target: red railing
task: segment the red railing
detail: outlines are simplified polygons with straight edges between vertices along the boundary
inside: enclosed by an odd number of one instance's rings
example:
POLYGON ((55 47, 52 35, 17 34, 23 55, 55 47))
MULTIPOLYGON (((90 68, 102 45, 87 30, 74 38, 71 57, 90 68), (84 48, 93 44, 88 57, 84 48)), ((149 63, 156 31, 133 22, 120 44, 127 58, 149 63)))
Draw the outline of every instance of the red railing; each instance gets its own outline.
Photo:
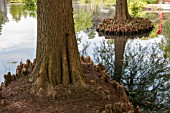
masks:
POLYGON ((162 32, 162 24, 164 16, 164 12, 161 12, 160 15, 160 20, 158 28, 157 34, 161 34, 162 32))

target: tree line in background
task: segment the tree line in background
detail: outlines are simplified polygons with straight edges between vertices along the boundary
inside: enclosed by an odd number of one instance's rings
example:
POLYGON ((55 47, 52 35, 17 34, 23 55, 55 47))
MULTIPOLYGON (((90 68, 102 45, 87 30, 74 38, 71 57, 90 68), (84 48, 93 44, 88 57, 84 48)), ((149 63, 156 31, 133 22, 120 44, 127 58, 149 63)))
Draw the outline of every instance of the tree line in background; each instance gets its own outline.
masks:
MULTIPOLYGON (((154 4, 159 2, 159 0, 128 0, 128 6, 130 10, 129 9, 129 13, 134 17, 136 17, 143 16, 144 14, 144 12, 142 12, 144 8, 146 5, 147 4, 154 4)), ((88 4, 105 4, 103 5, 108 6, 115 5, 116 4, 116 0, 74 0, 74 2, 78 2, 88 4)), ((7 0, 10 2, 21 2, 25 3, 24 9, 25 8, 27 10, 31 11, 32 13, 36 11, 37 9, 36 4, 37 0, 7 0)))

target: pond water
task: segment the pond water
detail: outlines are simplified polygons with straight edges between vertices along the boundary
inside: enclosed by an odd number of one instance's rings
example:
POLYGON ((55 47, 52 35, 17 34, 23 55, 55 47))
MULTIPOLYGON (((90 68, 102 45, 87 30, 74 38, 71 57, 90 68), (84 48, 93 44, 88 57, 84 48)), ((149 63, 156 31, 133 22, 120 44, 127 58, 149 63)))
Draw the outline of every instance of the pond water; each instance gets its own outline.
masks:
MULTIPOLYGON (((95 64, 102 63, 104 64, 108 72, 111 75, 112 79, 114 75, 121 75, 123 79, 122 82, 126 86, 133 78, 133 83, 137 85, 134 87, 130 87, 132 91, 140 90, 141 86, 140 85, 144 79, 146 82, 151 82, 146 80, 149 79, 153 81, 148 85, 143 86, 142 89, 152 90, 157 83, 161 82, 168 83, 168 79, 157 79, 161 75, 165 75, 170 74, 170 64, 169 60, 170 56, 170 33, 165 30, 166 29, 170 29, 170 26, 164 26, 162 29, 166 31, 161 35, 157 35, 159 25, 162 24, 159 14, 151 14, 145 13, 144 17, 147 17, 152 20, 155 24, 154 30, 150 33, 141 35, 131 36, 132 35, 124 36, 116 36, 112 37, 108 36, 103 36, 95 31, 97 24, 101 22, 103 18, 110 17, 114 17, 115 8, 111 6, 105 7, 101 5, 94 5, 74 4, 74 15, 75 27, 79 50, 81 55, 86 56, 91 56, 91 57, 95 64), (155 77, 153 80, 153 76, 155 77)), ((36 14, 31 12, 23 11, 23 4, 0 4, 0 82, 2 82, 4 73, 10 72, 15 73, 16 66, 18 65, 20 61, 24 62, 29 58, 32 62, 35 57, 36 49, 36 29, 37 23, 36 18, 36 14)), ((163 17, 163 22, 167 20, 170 14, 166 13, 164 19, 163 17)), ((139 91, 137 95, 141 96, 139 91)), ((150 94, 148 97, 152 97, 150 94)))
POLYGON ((1 31, 0 40, 0 80, 2 83, 3 79, 3 74, 9 71, 10 71, 13 73, 15 73, 16 66, 21 60, 24 61, 28 58, 33 59, 35 56, 36 38, 36 19, 32 17, 23 15, 21 9, 20 5, 8 5, 5 7, 0 6, 2 7, 0 9, 3 8, 5 9, 2 12, 1 10, 1 15, 0 15, 2 19, 0 20, 2 21, 0 25, 1 26, 0 33, 1 31))

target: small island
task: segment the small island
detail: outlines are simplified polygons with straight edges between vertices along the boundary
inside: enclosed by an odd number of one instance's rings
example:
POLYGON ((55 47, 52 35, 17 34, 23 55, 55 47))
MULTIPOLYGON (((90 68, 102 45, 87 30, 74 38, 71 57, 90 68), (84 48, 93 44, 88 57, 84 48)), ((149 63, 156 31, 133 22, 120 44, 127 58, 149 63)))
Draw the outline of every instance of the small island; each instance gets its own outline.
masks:
POLYGON ((97 32, 101 32, 107 35, 119 35, 136 34, 145 33, 149 32, 154 28, 153 24, 150 20, 146 18, 142 18, 138 17, 136 18, 130 16, 128 11, 127 2, 126 0, 126 2, 122 0, 118 0, 117 2, 116 0, 116 10, 115 17, 113 18, 107 18, 102 21, 98 26, 96 29, 97 32))

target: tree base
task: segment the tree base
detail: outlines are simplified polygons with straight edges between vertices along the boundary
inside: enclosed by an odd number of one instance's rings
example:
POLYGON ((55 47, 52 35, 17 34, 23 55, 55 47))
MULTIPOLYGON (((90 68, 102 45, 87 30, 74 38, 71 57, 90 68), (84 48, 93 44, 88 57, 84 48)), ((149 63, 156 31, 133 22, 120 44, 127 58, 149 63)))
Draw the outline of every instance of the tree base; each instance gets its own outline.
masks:
POLYGON ((61 84, 55 85, 55 86, 51 84, 44 80, 43 79, 42 77, 38 77, 31 88, 31 90, 29 90, 33 93, 32 94, 42 97, 52 97, 54 99, 60 99, 62 97, 69 96, 66 94, 70 92, 66 90, 69 89, 75 90, 71 92, 82 91, 84 91, 86 89, 86 85, 84 84, 79 84, 79 86, 73 84, 67 85, 61 84))
MULTIPOLYGON (((59 84, 55 86, 52 85, 40 76, 37 77, 36 81, 29 80, 31 75, 27 76, 23 76, 14 81, 5 88, 4 86, 2 90, 2 94, 3 100, 0 99, 0 112, 5 112, 3 111, 9 112, 13 111, 18 112, 39 112, 70 113, 97 113, 123 113, 121 112, 129 113, 133 113, 134 109, 129 100, 124 87, 115 81, 111 81, 108 74, 104 69, 105 69, 102 64, 94 65, 89 56, 85 58, 81 56, 81 64, 83 68, 83 71, 85 75, 83 79, 86 86, 84 88, 76 86, 73 84, 66 85, 62 84, 59 84), (48 97, 51 95, 52 99, 48 97)), ((135 113, 140 113, 139 111, 135 113)))
POLYGON ((149 19, 141 18, 133 18, 126 20, 120 20, 108 18, 106 19, 104 19, 98 26, 96 30, 98 32, 102 32, 107 35, 122 35, 135 34, 146 33, 152 31, 153 27, 154 28, 153 24, 149 19))

